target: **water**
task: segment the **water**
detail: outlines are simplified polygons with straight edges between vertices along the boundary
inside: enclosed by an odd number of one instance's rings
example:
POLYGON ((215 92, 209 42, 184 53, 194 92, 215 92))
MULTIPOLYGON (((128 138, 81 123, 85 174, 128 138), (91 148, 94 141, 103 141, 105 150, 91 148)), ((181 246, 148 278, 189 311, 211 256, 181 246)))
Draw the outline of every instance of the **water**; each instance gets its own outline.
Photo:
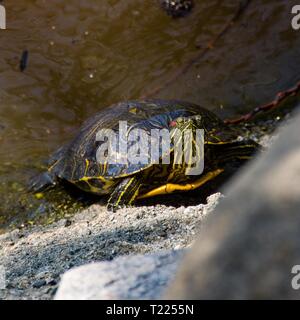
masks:
POLYGON ((291 85, 298 79, 300 66, 300 33, 292 30, 290 24, 291 16, 290 12, 292 1, 251 1, 250 6, 230 30, 205 54, 183 74, 165 88, 164 84, 188 62, 205 50, 207 44, 219 34, 223 27, 235 14, 240 1, 198 0, 192 14, 182 19, 172 19, 161 10, 155 0, 67 0, 16 0, 2 2, 7 12, 7 30, 0 30, 0 232, 9 223, 17 224, 38 219, 50 221, 87 203, 74 201, 74 196, 62 190, 51 193, 41 200, 26 193, 26 181, 41 168, 42 160, 73 135, 85 119, 106 106, 121 100, 136 99, 157 88, 161 88, 153 97, 178 98, 198 103, 216 112, 224 118, 250 110, 255 106, 272 98, 276 92, 291 85), (29 57, 26 69, 22 73, 18 67, 23 50, 28 50, 29 57))

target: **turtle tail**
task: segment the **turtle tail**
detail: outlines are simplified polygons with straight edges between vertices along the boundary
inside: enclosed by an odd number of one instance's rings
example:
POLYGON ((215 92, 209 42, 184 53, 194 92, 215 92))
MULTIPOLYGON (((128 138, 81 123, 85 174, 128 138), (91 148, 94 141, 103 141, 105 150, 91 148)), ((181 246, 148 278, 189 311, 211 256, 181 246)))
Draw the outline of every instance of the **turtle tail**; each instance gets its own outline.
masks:
POLYGON ((29 181, 29 185, 28 188, 29 192, 36 193, 45 191, 54 187, 57 183, 57 178, 49 172, 44 172, 34 177, 29 181))

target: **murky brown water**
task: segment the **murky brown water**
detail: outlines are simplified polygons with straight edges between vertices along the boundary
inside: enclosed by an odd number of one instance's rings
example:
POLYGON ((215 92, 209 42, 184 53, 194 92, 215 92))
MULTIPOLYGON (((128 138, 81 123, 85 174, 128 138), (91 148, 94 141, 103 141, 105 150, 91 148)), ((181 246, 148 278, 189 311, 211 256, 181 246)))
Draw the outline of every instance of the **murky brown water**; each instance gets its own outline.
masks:
MULTIPOLYGON (((233 16, 240 1, 199 0, 191 14, 182 19, 172 19, 161 10, 155 0, 50 0, 8 0, 3 2, 7 12, 7 30, 0 30, 0 223, 3 227, 6 222, 32 219, 38 215, 44 216, 54 206, 73 206, 74 202, 69 195, 56 193, 55 197, 39 200, 25 194, 25 182, 39 167, 42 160, 71 136, 85 119, 105 106, 121 100, 138 98, 167 82, 179 69, 201 52, 233 16), (28 65, 24 72, 19 71, 19 60, 24 49, 29 51, 28 65)), ((175 81, 154 95, 163 98, 178 98, 195 102, 214 110, 222 116, 229 116, 249 110, 255 105, 270 100, 276 92, 293 84, 299 78, 300 64, 300 32, 293 31, 290 26, 292 1, 253 0, 239 21, 217 42, 213 48, 175 81)))

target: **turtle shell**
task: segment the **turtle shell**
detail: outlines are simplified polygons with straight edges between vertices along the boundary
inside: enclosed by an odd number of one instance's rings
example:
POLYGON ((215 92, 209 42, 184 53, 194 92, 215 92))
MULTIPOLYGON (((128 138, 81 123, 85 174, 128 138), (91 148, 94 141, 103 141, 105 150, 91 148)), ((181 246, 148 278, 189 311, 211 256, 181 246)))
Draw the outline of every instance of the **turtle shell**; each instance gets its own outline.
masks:
POLYGON ((149 167, 149 161, 146 165, 141 163, 135 164, 109 164, 105 165, 97 163, 96 154, 101 142, 97 141, 96 136, 98 131, 106 128, 118 133, 119 129, 119 121, 127 121, 127 124, 130 129, 137 128, 143 129, 150 135, 151 129, 170 129, 169 124, 178 117, 184 117, 200 115, 202 120, 202 126, 200 129, 205 129, 205 144, 220 144, 229 143, 236 139, 236 135, 213 113, 197 105, 191 103, 174 100, 146 100, 144 101, 129 101, 113 105, 101 111, 89 119, 84 123, 76 137, 69 143, 57 151, 51 158, 49 162, 49 171, 53 174, 58 177, 75 183, 85 177, 93 178, 114 179, 120 178, 137 173, 149 167))

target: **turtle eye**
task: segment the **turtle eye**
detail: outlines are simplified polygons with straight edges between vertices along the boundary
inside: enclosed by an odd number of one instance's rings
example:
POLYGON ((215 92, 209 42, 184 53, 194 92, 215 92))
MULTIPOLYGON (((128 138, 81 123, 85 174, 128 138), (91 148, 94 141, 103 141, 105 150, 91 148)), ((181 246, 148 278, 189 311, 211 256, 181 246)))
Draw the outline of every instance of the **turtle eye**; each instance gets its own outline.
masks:
POLYGON ((173 120, 173 122, 172 120, 169 124, 170 127, 176 127, 177 123, 177 122, 173 120))
POLYGON ((181 124, 187 121, 189 119, 185 117, 179 117, 174 120, 169 123, 170 127, 174 127, 179 124, 181 124))

